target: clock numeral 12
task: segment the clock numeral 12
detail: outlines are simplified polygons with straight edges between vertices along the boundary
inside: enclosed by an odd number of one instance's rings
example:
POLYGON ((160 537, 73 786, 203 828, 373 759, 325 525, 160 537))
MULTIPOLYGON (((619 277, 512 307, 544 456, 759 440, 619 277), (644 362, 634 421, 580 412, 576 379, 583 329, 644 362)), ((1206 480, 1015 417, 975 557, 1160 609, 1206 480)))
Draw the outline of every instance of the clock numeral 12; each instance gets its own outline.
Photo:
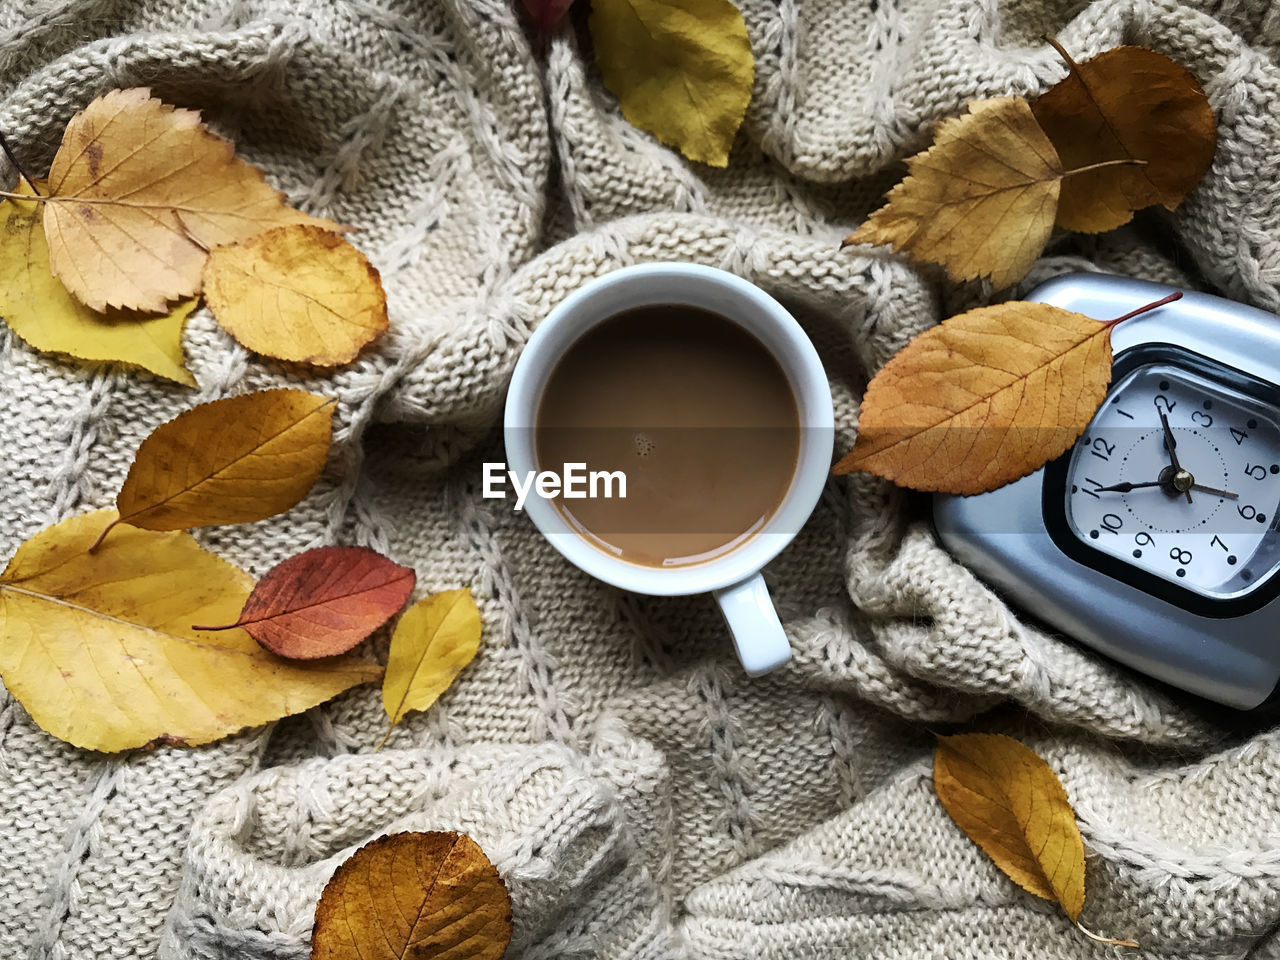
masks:
POLYGON ((1093 440, 1091 446, 1091 453, 1096 457, 1105 461, 1109 461, 1110 457, 1114 454, 1116 448, 1114 444, 1108 444, 1104 438, 1099 437, 1093 440))

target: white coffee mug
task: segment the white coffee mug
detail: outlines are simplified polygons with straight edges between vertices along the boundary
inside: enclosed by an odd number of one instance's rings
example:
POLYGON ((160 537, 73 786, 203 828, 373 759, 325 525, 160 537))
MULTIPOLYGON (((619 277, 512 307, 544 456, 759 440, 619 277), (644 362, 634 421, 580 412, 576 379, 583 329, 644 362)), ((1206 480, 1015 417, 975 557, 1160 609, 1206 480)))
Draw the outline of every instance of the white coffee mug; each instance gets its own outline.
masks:
POLYGON ((651 595, 686 595, 712 591, 723 612, 747 674, 754 676, 773 670, 790 659, 791 649, 759 571, 787 545, 815 508, 831 466, 834 434, 832 402, 825 371, 814 347, 798 323, 776 300, 754 285, 730 273, 702 265, 672 262, 647 264, 619 269, 591 282, 566 298, 536 327, 516 365, 505 406, 504 431, 508 468, 517 476, 526 476, 539 469, 534 444, 535 420, 546 381, 563 353, 590 328, 622 311, 643 306, 678 304, 707 309, 731 320, 755 336, 775 357, 789 382, 797 403, 801 429, 797 464, 785 497, 763 527, 734 549, 704 562, 665 568, 637 564, 605 552, 574 531, 553 502, 531 493, 524 506, 532 520, 557 550, 582 570, 616 587, 651 595))

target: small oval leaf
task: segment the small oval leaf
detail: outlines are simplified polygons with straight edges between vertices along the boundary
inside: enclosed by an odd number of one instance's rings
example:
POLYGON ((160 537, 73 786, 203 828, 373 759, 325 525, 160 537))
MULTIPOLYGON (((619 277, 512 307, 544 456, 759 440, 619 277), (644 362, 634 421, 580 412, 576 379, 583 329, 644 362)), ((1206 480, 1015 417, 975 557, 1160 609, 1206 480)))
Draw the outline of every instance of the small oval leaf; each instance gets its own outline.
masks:
POLYGON ((447 689, 459 673, 476 655, 481 635, 481 616, 470 591, 464 588, 444 592, 425 598, 412 606, 401 618, 393 633, 383 687, 384 708, 394 728, 410 710, 426 710, 447 689))
MULTIPOLYGON (((245 630, 266 649, 290 659, 311 659, 341 654, 351 649, 403 608, 413 589, 416 578, 414 571, 365 548, 332 546, 313 549, 285 560, 268 572, 252 591, 234 626, 245 630)), ((195 627, 204 630, 229 629, 225 627, 195 627)))
POLYGON ((335 870, 317 905, 311 943, 311 960, 395 960, 441 958, 460 960, 501 960, 512 933, 512 908, 505 884, 479 846, 467 835, 450 832, 416 832, 385 835, 363 846, 335 870))
POLYGON ((250 350, 273 358, 332 367, 353 360, 363 347, 388 329, 387 301, 378 272, 354 246, 333 233, 308 224, 275 228, 233 245, 219 247, 210 254, 204 272, 205 300, 219 324, 250 350))
POLYGON ((324 469, 331 438, 332 400, 299 390, 276 389, 223 399, 195 407, 156 429, 140 446, 117 500, 121 522, 152 530, 169 530, 261 520, 292 508, 307 494, 324 469))

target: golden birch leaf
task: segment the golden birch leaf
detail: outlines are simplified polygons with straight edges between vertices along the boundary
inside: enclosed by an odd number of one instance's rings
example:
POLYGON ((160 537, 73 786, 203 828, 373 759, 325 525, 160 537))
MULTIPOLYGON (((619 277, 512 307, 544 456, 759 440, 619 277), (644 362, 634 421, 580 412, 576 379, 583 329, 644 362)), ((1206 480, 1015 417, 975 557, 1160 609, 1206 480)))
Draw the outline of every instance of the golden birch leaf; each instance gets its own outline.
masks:
MULTIPOLYGON (((9 200, 0 204, 0 316, 15 333, 35 349, 89 361, 112 361, 133 365, 184 385, 196 387, 196 380, 185 366, 181 340, 184 325, 197 303, 190 299, 159 315, 120 310, 97 314, 70 296, 61 282, 52 276, 38 201, 9 200)), ((30 195, 30 188, 22 181, 15 192, 30 195)))
POLYGON ((1043 250, 1053 227, 1064 168, 1053 145, 1039 127, 1026 101, 1018 96, 969 102, 967 114, 941 122, 930 149, 907 160, 909 175, 889 192, 885 203, 843 243, 888 244, 918 260, 941 264, 950 278, 957 281, 989 277, 997 290, 1022 279, 1043 250))
POLYGON ((1136 46, 1114 48, 1077 65, 1059 44, 1050 41, 1070 67, 1069 75, 1039 98, 1031 109, 1069 170, 1119 160, 1141 160, 1143 164, 1103 166, 1065 178, 1057 212, 1057 225, 1074 231, 1097 232, 1113 229, 1131 220, 1134 211, 1158 203, 1173 211, 1206 174, 1216 151, 1217 132, 1215 115, 1198 81, 1186 68, 1162 54, 1136 46))
POLYGON ((498 873, 475 841, 466 835, 451 832, 393 833, 364 845, 335 870, 317 905, 312 935, 311 960, 446 960, 501 960, 513 932, 510 897, 498 873))
POLYGON ((153 530, 176 530, 202 526, 249 522, 264 519, 292 508, 306 495, 325 467, 331 439, 332 400, 299 390, 275 389, 222 399, 194 407, 156 429, 140 446, 117 499, 119 515, 117 522, 153 530))
POLYGON ((1053 770, 1034 752, 1016 740, 1002 735, 963 734, 940 737, 934 758, 934 784, 939 799, 956 824, 1017 884, 1036 896, 1059 903, 1072 921, 1077 921, 1084 904, 1084 845, 1067 795, 1053 770))
POLYGON ((411 710, 424 710, 432 705, 476 654, 481 636, 481 616, 469 589, 464 588, 443 592, 423 599, 409 608, 398 622, 392 636, 383 688, 384 707, 393 727, 411 710))
POLYGON ((111 752, 159 743, 200 744, 307 709, 355 685, 378 679, 380 668, 348 657, 301 664, 274 657, 240 629, 210 637, 194 632, 191 623, 234 621, 253 584, 243 571, 203 550, 190 535, 123 528, 94 554, 87 549, 115 517, 115 511, 102 510, 48 527, 21 546, 0 577, 0 678, 45 732, 82 748, 111 752))
POLYGON ((246 239, 274 226, 303 222, 335 230, 337 225, 286 206, 283 195, 265 182, 263 171, 235 157, 233 144, 207 130, 197 112, 173 107, 151 97, 146 88, 113 91, 94 101, 69 122, 51 168, 49 186, 52 195, 45 204, 44 223, 52 270, 77 300, 100 312, 110 305, 159 313, 169 301, 198 294, 208 249, 246 239))
POLYGON ((1109 939, 1090 932, 1078 922, 1085 900, 1085 864, 1083 843, 1068 796, 1054 771, 1034 752, 1016 740, 1003 735, 965 734, 939 737, 934 759, 934 785, 938 798, 955 823, 990 857, 997 867, 1030 894, 1058 903, 1075 926, 1090 938, 1108 944, 1136 947, 1134 941, 1109 939))
POLYGON ((622 113, 629 122, 679 150, 689 159, 718 167, 728 166, 729 152, 751 97, 755 61, 741 13, 730 0, 592 0, 589 23, 598 67, 606 87, 618 98, 622 113))
POLYGON ((385 331, 388 325, 386 297, 377 271, 357 249, 336 234, 306 224, 276 228, 234 245, 220 247, 211 252, 204 274, 205 299, 218 322, 244 346, 260 354, 285 360, 330 366, 351 362, 365 345, 385 331))

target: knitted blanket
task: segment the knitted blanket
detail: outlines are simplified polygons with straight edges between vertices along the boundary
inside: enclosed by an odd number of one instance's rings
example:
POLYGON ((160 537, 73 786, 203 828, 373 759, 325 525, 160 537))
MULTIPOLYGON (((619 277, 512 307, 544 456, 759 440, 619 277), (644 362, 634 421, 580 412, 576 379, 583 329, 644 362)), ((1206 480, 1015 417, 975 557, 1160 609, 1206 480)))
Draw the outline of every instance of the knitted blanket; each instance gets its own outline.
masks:
MULTIPOLYGON (((1019 890, 952 824, 931 790, 932 731, 949 724, 1018 736, 1058 770, 1081 822, 1089 866, 1084 920, 1092 929, 1141 941, 1145 957, 1280 957, 1280 737, 1261 721, 1199 706, 1022 620, 936 543, 921 502, 866 474, 832 480, 809 525, 766 572, 796 654, 784 671, 748 681, 710 599, 636 597, 594 581, 565 562, 510 505, 481 498, 481 462, 504 459, 497 424, 506 383, 524 340, 553 306, 585 281, 629 263, 682 259, 724 267, 766 288, 802 320, 830 372, 841 450, 852 444, 859 395, 870 374, 918 331, 991 295, 947 285, 891 256, 841 253, 838 240, 873 208, 936 121, 975 97, 1043 91, 1065 72, 1040 35, 1051 32, 1080 59, 1121 43, 1141 43, 1184 62, 1202 81, 1221 124, 1218 155, 1202 186, 1173 215, 1146 215, 1111 235, 1057 238, 1016 294, 1066 270, 1105 270, 1211 290, 1280 312, 1280 2, 1263 0, 740 0, 758 64, 753 99, 727 171, 692 165, 625 123, 570 22, 545 43, 531 40, 510 0, 6 0, 0 4, 0 128, 34 171, 46 170, 68 118, 108 88, 148 85, 166 101, 199 109, 301 207, 352 225, 389 291, 392 332, 356 363, 321 379, 246 354, 202 310, 185 335, 196 392, 112 366, 85 367, 38 354, 0 327, 0 552, 6 557, 45 524, 110 503, 143 436, 198 401, 289 384, 339 398, 334 454, 322 481, 299 508, 265 523, 197 531, 204 546, 257 575, 299 550, 326 543, 367 544, 416 569, 420 594, 470 586, 485 617, 482 651, 435 707, 404 722, 379 752, 385 721, 376 687, 359 688, 307 713, 206 747, 97 756, 46 736, 12 698, 0 698, 0 957, 307 958, 314 903, 334 868, 360 845, 390 830, 453 829, 472 834, 496 864, 514 898, 513 958, 1110 957, 1074 931, 1058 909, 1019 890)), ((386 657, 386 638, 367 643, 368 657, 386 657)))

